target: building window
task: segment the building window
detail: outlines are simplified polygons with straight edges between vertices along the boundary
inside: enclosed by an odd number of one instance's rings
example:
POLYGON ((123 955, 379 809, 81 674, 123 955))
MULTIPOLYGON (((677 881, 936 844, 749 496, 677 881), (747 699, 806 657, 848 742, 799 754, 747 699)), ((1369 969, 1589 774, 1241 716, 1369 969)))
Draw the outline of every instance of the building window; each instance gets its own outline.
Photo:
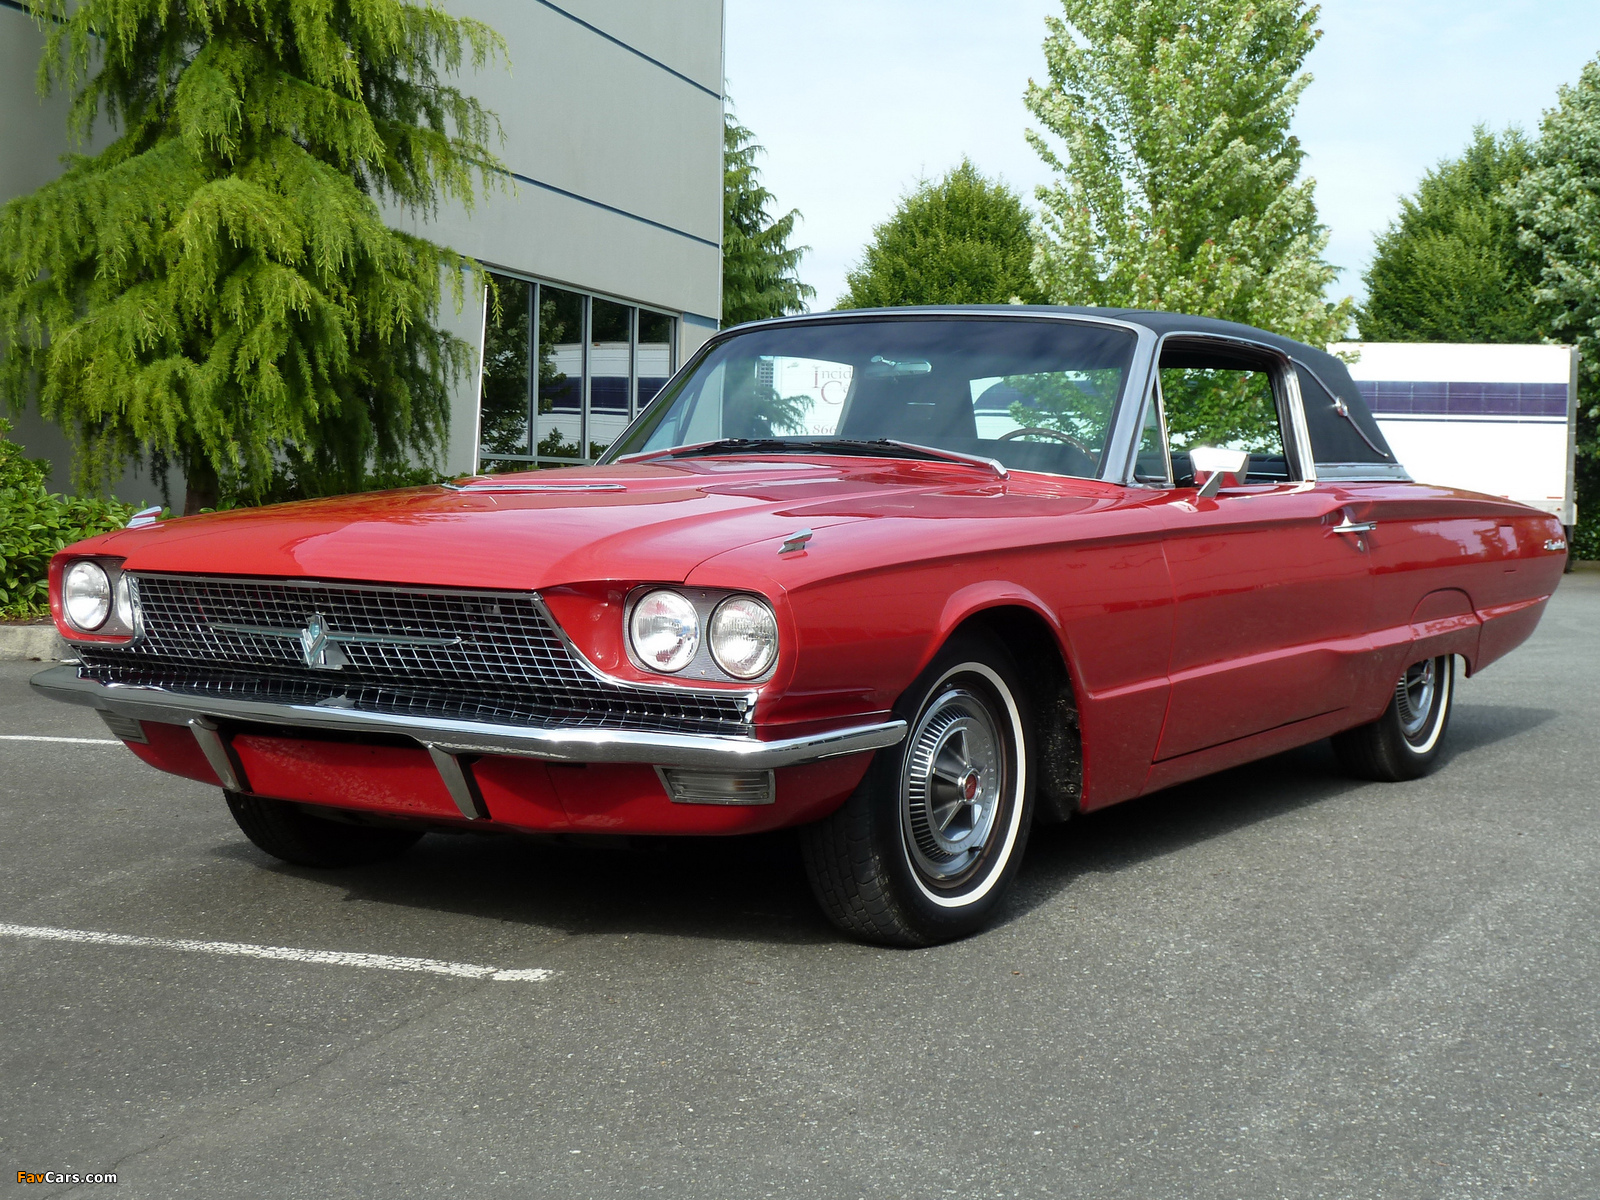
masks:
POLYGON ((498 312, 492 305, 487 317, 481 388, 479 471, 524 470, 536 465, 572 465, 594 461, 662 388, 675 367, 677 321, 673 316, 601 297, 495 273, 491 275, 499 296, 498 312))

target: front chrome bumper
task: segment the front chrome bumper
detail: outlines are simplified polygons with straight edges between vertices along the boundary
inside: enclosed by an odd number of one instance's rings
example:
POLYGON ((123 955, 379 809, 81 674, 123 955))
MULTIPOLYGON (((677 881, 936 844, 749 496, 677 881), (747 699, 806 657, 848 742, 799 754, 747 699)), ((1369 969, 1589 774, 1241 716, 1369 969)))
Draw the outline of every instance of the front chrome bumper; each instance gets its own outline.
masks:
POLYGON ((111 683, 81 678, 77 667, 69 664, 46 670, 32 678, 32 688, 51 698, 130 718, 190 726, 200 732, 217 719, 346 733, 398 735, 411 738, 436 755, 518 755, 553 761, 583 763, 630 763, 736 772, 778 769, 893 746, 905 738, 906 722, 897 719, 857 725, 796 737, 761 740, 754 737, 589 728, 549 728, 509 726, 441 718, 373 713, 360 710, 187 695, 154 686, 111 683))

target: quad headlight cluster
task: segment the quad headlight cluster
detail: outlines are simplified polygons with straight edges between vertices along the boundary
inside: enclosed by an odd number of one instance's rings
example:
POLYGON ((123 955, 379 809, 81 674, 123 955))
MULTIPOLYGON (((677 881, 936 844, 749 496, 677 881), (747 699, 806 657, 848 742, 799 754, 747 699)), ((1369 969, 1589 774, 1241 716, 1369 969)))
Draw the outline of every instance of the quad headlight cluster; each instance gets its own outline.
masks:
POLYGON ((79 632, 109 636, 134 636, 138 630, 137 602, 131 578, 120 570, 120 560, 81 559, 68 566, 62 577, 62 608, 69 626, 79 632))
POLYGON ((719 597, 699 595, 699 601, 673 589, 655 589, 640 596, 632 606, 628 623, 629 645, 636 660, 649 670, 664 674, 678 674, 709 657, 716 671, 702 670, 693 674, 714 678, 718 674, 741 681, 757 679, 770 670, 778 655, 778 628, 771 606, 755 596, 738 594, 719 597))

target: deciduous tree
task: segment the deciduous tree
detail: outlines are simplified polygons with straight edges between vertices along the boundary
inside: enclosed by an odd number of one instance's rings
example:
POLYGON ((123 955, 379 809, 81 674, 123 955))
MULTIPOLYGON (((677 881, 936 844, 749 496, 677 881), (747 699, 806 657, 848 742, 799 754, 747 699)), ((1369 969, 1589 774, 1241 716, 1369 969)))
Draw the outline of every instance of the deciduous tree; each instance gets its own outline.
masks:
POLYGON ((1313 180, 1299 178, 1305 152, 1289 130, 1296 103, 1311 79, 1301 68, 1318 37, 1316 8, 1298 0, 1063 0, 1063 17, 1047 18, 1047 83, 1030 82, 1025 103, 1054 141, 1031 129, 1028 138, 1058 178, 1039 192, 1045 231, 1037 262, 1038 282, 1053 302, 1160 309, 1237 320, 1320 345, 1345 334, 1350 304, 1328 304, 1323 295, 1337 271, 1322 258, 1328 235, 1316 216, 1313 180))
POLYGON ((1539 257, 1540 273, 1535 298, 1547 335, 1580 349, 1578 501, 1583 528, 1578 551, 1581 557, 1600 558, 1600 440, 1600 60, 1586 64, 1576 84, 1560 88, 1556 105, 1544 115, 1533 167, 1515 187, 1513 197, 1524 245, 1539 257))

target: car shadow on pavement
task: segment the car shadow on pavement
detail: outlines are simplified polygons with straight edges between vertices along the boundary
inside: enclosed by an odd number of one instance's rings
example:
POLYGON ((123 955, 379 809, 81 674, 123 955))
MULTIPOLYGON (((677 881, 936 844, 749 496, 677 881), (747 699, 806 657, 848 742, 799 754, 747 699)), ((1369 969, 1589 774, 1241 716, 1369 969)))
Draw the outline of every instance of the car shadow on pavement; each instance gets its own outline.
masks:
MULTIPOLYGON (((1118 871, 1240 829, 1365 789, 1407 786, 1353 779, 1342 772, 1329 741, 1325 740, 1091 813, 1065 825, 1036 828, 1016 890, 998 923, 1008 923, 1049 900, 1083 873, 1118 871)), ((1448 770, 1454 759, 1530 731, 1560 715, 1556 710, 1521 706, 1458 704, 1452 716, 1448 742, 1437 770, 1448 770)))
MULTIPOLYGON (((834 942, 842 938, 822 916, 811 895, 792 831, 748 837, 638 839, 609 843, 515 836, 433 835, 393 862, 329 873, 278 864, 241 839, 217 848, 216 853, 345 893, 347 899, 521 924, 557 936, 655 935, 790 944, 834 942)), ((1081 874, 1119 870, 1366 787, 1386 787, 1344 777, 1325 741, 1090 814, 1067 825, 1035 829, 1015 891, 998 921, 1007 924, 1054 897, 1081 874)), ((1526 732, 1558 715, 1554 710, 1509 706, 1459 705, 1451 731, 1451 758, 1526 732)))
POLYGON ((489 921, 521 924, 554 936, 655 935, 779 943, 821 943, 836 940, 835 931, 815 907, 792 831, 746 837, 633 839, 551 839, 515 835, 429 835, 399 860, 329 873, 277 863, 243 840, 217 849, 217 853, 340 891, 350 900, 466 915, 489 921))

